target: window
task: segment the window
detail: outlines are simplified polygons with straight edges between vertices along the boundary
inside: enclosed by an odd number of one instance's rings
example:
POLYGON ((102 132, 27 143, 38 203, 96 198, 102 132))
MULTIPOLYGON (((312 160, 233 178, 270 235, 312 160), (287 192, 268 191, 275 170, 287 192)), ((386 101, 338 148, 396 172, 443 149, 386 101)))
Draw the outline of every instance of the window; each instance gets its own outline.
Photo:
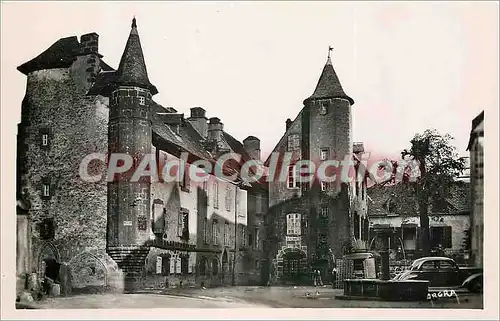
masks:
POLYGON ((228 222, 225 222, 224 227, 224 246, 230 246, 230 226, 228 222))
POLYGON ((455 271, 456 269, 456 268, 451 262, 442 260, 440 263, 440 271, 448 272, 455 271))
POLYGON ((181 260, 181 274, 188 274, 189 272, 189 255, 182 255, 180 256, 181 260))
MULTIPOLYGON (((161 262, 161 274, 164 275, 169 275, 171 270, 170 269, 170 262, 171 256, 167 254, 168 255, 162 255, 156 258, 160 260, 161 262)), ((157 263, 158 265, 158 260, 157 263)), ((157 272, 158 274, 158 271, 157 272)))
POLYGON ((322 181, 321 184, 321 191, 327 191, 329 188, 329 183, 324 181, 322 181))
POLYGON ((226 211, 231 211, 233 199, 232 201, 232 193, 230 185, 226 186, 226 190, 225 203, 226 211))
POLYGON ((206 218, 204 218, 203 227, 203 240, 204 244, 208 244, 208 219, 206 218))
POLYGON ((42 146, 48 146, 48 134, 42 134, 42 146))
POLYGON ((44 219, 43 219, 39 226, 40 238, 44 240, 50 240, 54 238, 55 236, 55 229, 54 222, 53 218, 46 218, 44 219))
POLYGON ((260 232, 258 227, 256 227, 254 228, 255 238, 255 249, 259 250, 260 248, 260 232))
POLYGON ((260 269, 260 262, 261 261, 257 260, 255 262, 255 268, 256 270, 260 269))
POLYGON ((180 213, 178 215, 178 225, 177 232, 178 236, 185 240, 189 240, 189 212, 185 209, 181 209, 180 213))
POLYGON ((299 168, 294 165, 290 165, 288 169, 288 188, 298 188, 299 186, 299 182, 298 178, 300 174, 299 172, 299 168))
POLYGON ((49 142, 51 131, 49 128, 40 128, 39 131, 40 137, 40 143, 41 147, 47 147, 49 146, 49 142))
POLYGON ((51 186, 51 181, 49 177, 43 177, 41 181, 41 196, 43 199, 47 199, 51 197, 53 193, 51 186))
POLYGON ((437 271, 438 269, 438 261, 427 261, 422 264, 420 270, 423 271, 437 271))
POLYGON ((139 105, 145 105, 145 97, 141 96, 139 96, 139 105))
POLYGON ((190 185, 189 174, 189 166, 187 169, 185 166, 183 172, 180 167, 184 165, 179 165, 178 176, 179 181, 179 185, 183 191, 189 192, 190 185), (182 174, 182 179, 181 177, 182 174))
POLYGON ((43 186, 43 196, 45 197, 49 197, 50 195, 50 187, 49 185, 44 183, 43 186))
POLYGON ((299 214, 288 214, 287 217, 287 235, 301 235, 301 215, 299 214))
POLYGON ((322 216, 320 217, 328 217, 329 210, 327 206, 323 206, 321 209, 320 215, 322 216))
POLYGON ((165 217, 166 209, 162 206, 164 206, 162 201, 160 200, 154 200, 153 207, 152 225, 153 233, 160 236, 164 234, 165 230, 165 217))
POLYGON ((147 217, 145 215, 141 215, 137 217, 137 226, 138 230, 142 231, 146 231, 148 228, 147 221, 147 217))
POLYGON ((300 149, 300 138, 298 134, 292 134, 288 136, 288 151, 296 151, 300 149))
POLYGON ((214 182, 214 187, 213 202, 213 206, 214 208, 218 208, 219 207, 218 200, 219 195, 218 190, 218 181, 214 182))
POLYGON ((218 226, 218 222, 217 220, 213 220, 212 223, 212 243, 215 245, 219 244, 218 243, 218 233, 219 235, 218 226))
POLYGON ((249 246, 253 246, 253 239, 254 241, 253 235, 252 233, 248 233, 248 242, 249 246))
POLYGON ((329 149, 327 148, 321 148, 320 151, 320 159, 323 160, 327 160, 329 157, 329 149))
POLYGON ((431 248, 435 248, 441 246, 443 249, 448 248, 452 248, 452 227, 450 226, 431 226, 430 229, 430 238, 431 248))

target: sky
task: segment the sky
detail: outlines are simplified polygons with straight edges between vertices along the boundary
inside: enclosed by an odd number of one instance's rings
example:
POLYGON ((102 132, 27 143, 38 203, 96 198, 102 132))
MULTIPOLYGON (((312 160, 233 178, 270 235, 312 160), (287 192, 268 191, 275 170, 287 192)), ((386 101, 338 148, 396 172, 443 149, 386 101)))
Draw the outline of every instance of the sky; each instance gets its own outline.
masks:
MULTIPOLYGON (((6 2, 2 3, 1 71, 2 81, 2 140, 15 138, 27 77, 16 70, 17 66, 35 57, 60 38, 94 32, 99 34, 99 51, 109 65, 116 69, 130 31, 131 18, 136 17, 150 80, 160 90, 154 100, 165 106, 171 106, 188 117, 191 107, 200 106, 207 110, 207 117, 220 117, 225 130, 241 141, 251 134, 260 138, 263 157, 270 152, 284 133, 286 118, 294 119, 303 106, 303 100, 312 94, 327 58, 329 45, 333 47, 332 62, 346 93, 356 101, 352 108, 354 141, 364 142, 366 150, 374 154, 392 157, 409 146, 409 141, 415 134, 431 127, 455 137, 454 143, 462 156, 468 156, 466 150, 472 119, 483 110, 498 109, 498 2, 197 2, 6 2)), ((12 152, 15 156, 15 143, 12 152)))

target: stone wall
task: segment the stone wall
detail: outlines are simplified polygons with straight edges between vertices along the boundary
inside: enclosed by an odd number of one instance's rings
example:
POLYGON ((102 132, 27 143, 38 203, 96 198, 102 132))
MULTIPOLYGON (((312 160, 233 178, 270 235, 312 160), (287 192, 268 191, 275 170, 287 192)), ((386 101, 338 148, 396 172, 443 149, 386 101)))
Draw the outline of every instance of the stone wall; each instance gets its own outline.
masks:
MULTIPOLYGON (((22 173, 20 180, 21 189, 31 203, 30 215, 32 235, 32 266, 34 270, 39 271, 43 253, 53 252, 61 261, 68 262, 75 256, 87 250, 105 248, 106 222, 106 182, 84 182, 79 175, 79 168, 81 160, 90 153, 107 153, 107 115, 102 111, 108 103, 104 97, 84 97, 90 85, 88 78, 98 71, 97 55, 79 56, 71 68, 34 71, 28 75, 25 97, 23 101, 23 113, 20 128, 24 135, 20 148, 24 149, 24 162, 19 169, 22 173), (41 223, 46 219, 53 219, 53 233, 42 240, 41 223), (49 185, 50 196, 42 195, 43 185, 49 185), (48 146, 42 146, 42 137, 46 133, 48 137, 48 146)), ((102 170, 97 164, 90 164, 96 172, 102 170)))

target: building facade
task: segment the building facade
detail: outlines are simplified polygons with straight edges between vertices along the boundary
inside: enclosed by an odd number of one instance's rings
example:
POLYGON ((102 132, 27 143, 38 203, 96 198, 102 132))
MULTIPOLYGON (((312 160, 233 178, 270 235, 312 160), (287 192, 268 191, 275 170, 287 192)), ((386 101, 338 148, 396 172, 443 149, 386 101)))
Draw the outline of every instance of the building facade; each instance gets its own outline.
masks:
MULTIPOLYGON (((405 264, 421 256, 419 249, 420 240, 420 218, 418 212, 418 208, 411 186, 401 183, 389 185, 375 185, 368 188, 368 214, 370 222, 370 241, 369 246, 370 250, 380 250, 389 249, 391 263, 395 264, 399 261, 407 261, 400 263, 405 264), (381 238, 377 232, 382 230, 391 231, 389 239, 381 238)), ((446 256, 453 257, 459 264, 465 264, 469 256, 470 246, 468 239, 471 207, 468 199, 470 183, 461 181, 456 181, 450 190, 449 196, 446 201, 447 205, 439 209, 431 206, 429 210, 430 238, 430 248, 434 250, 441 248, 446 256)))
POLYGON ((471 220, 471 236, 472 262, 476 265, 481 267, 483 266, 484 232, 484 223, 483 219, 484 215, 484 111, 473 119, 469 143, 467 149, 470 153, 470 170, 471 192, 470 196, 472 205, 471 220))
MULTIPOLYGON (((260 158, 260 141, 251 135, 242 143, 224 131, 222 122, 216 117, 207 119, 203 108, 194 106, 188 119, 171 107, 164 107, 152 100, 158 90, 149 80, 135 19, 117 70, 104 62, 98 46, 99 36, 94 33, 60 39, 40 55, 18 67, 19 71, 27 76, 26 94, 23 100, 21 121, 18 127, 17 205, 18 223, 17 260, 18 288, 22 288, 26 276, 32 274, 45 275, 48 264, 66 264, 71 268, 73 289, 89 287, 129 289, 157 287, 199 285, 212 286, 259 282, 263 246, 254 246, 257 234, 260 240, 263 215, 267 210, 267 188, 261 183, 244 183, 239 174, 242 162, 260 158), (114 155, 131 156, 131 167, 110 178, 105 172, 114 155), (241 154, 241 162, 225 162, 220 170, 229 178, 220 177, 199 162, 216 168, 218 157, 228 153, 241 154), (153 175, 133 177, 144 164, 153 175), (163 170, 165 164, 178 164, 166 174, 163 170), (205 178, 192 180, 191 172, 205 178)), ((115 165, 125 167, 126 159, 119 159, 115 165)))
POLYGON ((366 183, 364 179, 340 180, 340 167, 334 163, 346 160, 354 161, 350 173, 356 169, 364 151, 362 143, 353 143, 352 134, 352 116, 351 109, 354 101, 344 92, 329 57, 313 94, 304 101, 304 106, 294 120, 287 119, 284 134, 265 163, 269 170, 269 211, 266 217, 266 253, 268 257, 270 283, 310 283, 312 269, 319 269, 324 278, 328 279, 336 258, 340 257, 368 239, 368 221, 366 215, 366 183), (318 170, 323 163, 325 175, 309 175, 312 179, 304 180, 300 173, 305 161, 313 163, 318 170))

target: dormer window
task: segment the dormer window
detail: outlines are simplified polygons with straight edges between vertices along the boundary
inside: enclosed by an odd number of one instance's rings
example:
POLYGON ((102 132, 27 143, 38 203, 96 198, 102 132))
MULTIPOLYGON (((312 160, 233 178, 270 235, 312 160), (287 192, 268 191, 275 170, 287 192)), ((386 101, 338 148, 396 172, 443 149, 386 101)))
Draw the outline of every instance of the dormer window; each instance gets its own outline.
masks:
POLYGON ((145 105, 145 97, 141 96, 139 96, 139 105, 145 105))

